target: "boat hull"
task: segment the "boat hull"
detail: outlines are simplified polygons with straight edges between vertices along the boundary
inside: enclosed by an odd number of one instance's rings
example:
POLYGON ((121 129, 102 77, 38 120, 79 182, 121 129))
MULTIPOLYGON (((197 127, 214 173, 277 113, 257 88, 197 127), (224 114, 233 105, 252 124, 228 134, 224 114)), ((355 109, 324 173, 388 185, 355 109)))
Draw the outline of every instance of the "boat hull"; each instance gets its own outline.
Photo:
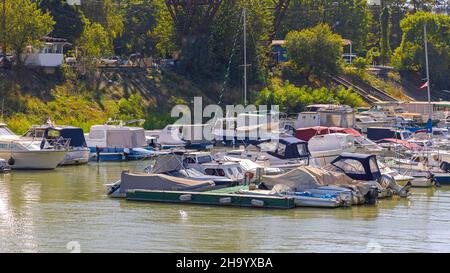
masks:
POLYGON ((0 158, 6 159, 8 163, 8 167, 14 170, 48 170, 55 169, 63 160, 66 154, 66 151, 52 151, 41 150, 37 151, 13 151, 12 153, 9 151, 0 151, 0 158), (14 160, 9 160, 12 158, 14 160))
POLYGON ((87 149, 78 150, 74 150, 67 152, 63 160, 60 164, 62 166, 74 165, 78 165, 87 164, 89 160, 90 156, 90 150, 86 148, 87 149))

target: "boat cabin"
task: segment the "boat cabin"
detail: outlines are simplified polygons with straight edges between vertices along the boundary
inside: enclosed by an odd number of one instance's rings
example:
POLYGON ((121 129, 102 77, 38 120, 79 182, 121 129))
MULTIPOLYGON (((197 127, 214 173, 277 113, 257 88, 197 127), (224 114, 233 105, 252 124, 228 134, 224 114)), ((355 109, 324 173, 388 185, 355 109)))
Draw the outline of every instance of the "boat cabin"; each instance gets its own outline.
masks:
POLYGON ((343 153, 330 163, 332 165, 345 173, 346 175, 355 180, 370 181, 378 180, 382 176, 378 165, 377 160, 375 155, 360 154, 352 153, 343 153))
POLYGON ((34 126, 27 131, 23 137, 31 138, 44 139, 48 139, 48 140, 61 138, 69 140, 69 146, 72 147, 87 147, 87 146, 84 134, 83 129, 77 127, 65 126, 34 126))
POLYGON ((311 155, 309 151, 307 142, 294 137, 286 137, 284 138, 280 138, 278 143, 277 143, 275 151, 268 151, 269 154, 275 157, 282 159, 308 159, 311 155))

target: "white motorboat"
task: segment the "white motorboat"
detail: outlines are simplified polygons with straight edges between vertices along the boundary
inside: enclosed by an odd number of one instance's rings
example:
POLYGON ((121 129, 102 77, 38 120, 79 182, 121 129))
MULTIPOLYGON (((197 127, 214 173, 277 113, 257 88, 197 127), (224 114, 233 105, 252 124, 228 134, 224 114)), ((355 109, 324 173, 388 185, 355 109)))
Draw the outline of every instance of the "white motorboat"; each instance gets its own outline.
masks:
POLYGON ((12 169, 55 169, 59 163, 63 161, 68 149, 68 139, 46 139, 40 138, 38 139, 22 137, 15 135, 4 125, 0 127, 2 132, 8 133, 6 134, 0 135, 0 158, 7 160, 8 167, 12 169))
POLYGON ((314 162, 320 166, 323 166, 328 164, 344 152, 353 152, 356 150, 354 137, 352 135, 339 133, 333 133, 335 134, 319 135, 315 136, 310 139, 308 143, 308 147, 314 162))
POLYGON ((69 140, 69 149, 66 154, 63 160, 60 164, 61 166, 68 165, 76 165, 87 164, 89 160, 90 154, 90 150, 87 146, 84 134, 82 129, 80 128, 68 126, 56 126, 50 122, 48 122, 47 125, 38 126, 34 126, 25 133, 24 137, 28 138, 37 139, 54 139, 63 138, 69 140))

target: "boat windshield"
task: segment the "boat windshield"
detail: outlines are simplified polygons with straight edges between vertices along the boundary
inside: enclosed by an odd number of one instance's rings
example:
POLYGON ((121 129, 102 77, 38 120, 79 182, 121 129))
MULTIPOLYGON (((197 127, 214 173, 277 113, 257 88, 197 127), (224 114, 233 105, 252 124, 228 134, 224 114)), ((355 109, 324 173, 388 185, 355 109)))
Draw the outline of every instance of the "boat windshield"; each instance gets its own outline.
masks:
POLYGON ((365 170, 363 165, 362 165, 360 161, 352 159, 344 159, 346 160, 341 160, 339 161, 334 163, 335 166, 339 168, 343 171, 348 174, 365 174, 365 170))
POLYGON ((12 133, 9 129, 4 127, 0 127, 0 135, 8 136, 12 136, 15 134, 13 133, 12 133))
POLYGON ((211 156, 207 155, 208 156, 199 156, 197 160, 199 164, 209 163, 213 161, 212 160, 211 156))
POLYGON ((35 138, 44 138, 45 133, 45 129, 31 129, 33 130, 29 130, 24 136, 24 137, 35 138))

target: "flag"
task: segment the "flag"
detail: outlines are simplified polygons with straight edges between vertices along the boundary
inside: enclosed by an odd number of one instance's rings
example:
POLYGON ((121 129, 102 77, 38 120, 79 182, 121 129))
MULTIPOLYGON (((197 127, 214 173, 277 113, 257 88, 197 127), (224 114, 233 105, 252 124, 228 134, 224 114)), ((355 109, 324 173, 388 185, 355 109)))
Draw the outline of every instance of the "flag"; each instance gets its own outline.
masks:
POLYGON ((419 88, 422 89, 429 87, 428 86, 429 82, 428 81, 419 88))

